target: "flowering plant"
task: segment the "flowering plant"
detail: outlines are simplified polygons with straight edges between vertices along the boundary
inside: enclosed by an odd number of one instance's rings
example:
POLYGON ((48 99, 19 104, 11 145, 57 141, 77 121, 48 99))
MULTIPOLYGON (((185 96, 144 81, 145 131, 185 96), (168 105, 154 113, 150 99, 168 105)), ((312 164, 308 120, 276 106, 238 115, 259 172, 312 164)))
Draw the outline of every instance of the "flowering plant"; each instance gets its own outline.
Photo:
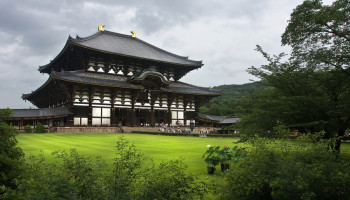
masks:
MULTIPOLYGON (((229 147, 225 146, 223 147, 225 148, 220 149, 219 148, 217 152, 216 152, 219 158, 219 162, 222 164, 224 164, 228 161, 233 157, 232 151, 229 147)), ((236 146, 233 148, 235 149, 238 147, 236 146)))
POLYGON ((233 160, 234 162, 238 162, 239 160, 244 159, 247 157, 247 151, 243 148, 238 148, 238 146, 236 146, 232 148, 225 146, 221 149, 220 150, 220 146, 215 146, 207 145, 208 148, 202 157, 203 159, 204 157, 206 164, 207 162, 208 173, 210 169, 215 171, 215 167, 219 164, 225 165, 228 161, 233 160))
POLYGON ((220 163, 220 159, 217 153, 220 147, 221 146, 213 146, 209 145, 207 146, 209 149, 208 148, 202 157, 203 158, 205 158, 205 162, 207 163, 208 167, 214 167, 220 163))

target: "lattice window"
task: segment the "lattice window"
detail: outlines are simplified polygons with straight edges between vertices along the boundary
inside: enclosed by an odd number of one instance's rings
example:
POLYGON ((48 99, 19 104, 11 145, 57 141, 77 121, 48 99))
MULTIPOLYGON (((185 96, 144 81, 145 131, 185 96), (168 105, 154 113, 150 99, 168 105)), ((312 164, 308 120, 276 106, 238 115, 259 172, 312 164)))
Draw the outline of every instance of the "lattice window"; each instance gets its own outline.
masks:
POLYGON ((172 119, 172 125, 183 125, 184 123, 184 111, 171 111, 172 119))
POLYGON ((101 125, 105 125, 109 126, 110 124, 111 110, 110 108, 106 108, 94 107, 92 109, 92 125, 100 126, 101 125))
POLYGON ((74 125, 78 126, 82 125, 80 126, 84 126, 88 125, 88 118, 86 117, 74 117, 74 125))

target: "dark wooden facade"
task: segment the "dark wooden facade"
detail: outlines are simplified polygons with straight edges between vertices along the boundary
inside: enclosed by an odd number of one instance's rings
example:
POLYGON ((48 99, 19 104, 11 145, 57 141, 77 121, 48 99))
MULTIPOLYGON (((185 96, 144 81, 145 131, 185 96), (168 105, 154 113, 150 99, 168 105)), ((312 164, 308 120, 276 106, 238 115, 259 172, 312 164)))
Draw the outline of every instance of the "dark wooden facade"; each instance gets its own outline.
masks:
POLYGON ((161 123, 188 125, 190 121, 197 119, 199 107, 212 98, 221 94, 217 91, 180 82, 179 79, 192 70, 199 68, 203 65, 201 61, 195 61, 168 52, 153 46, 143 41, 128 35, 124 35, 107 31, 100 31, 87 38, 69 38, 65 46, 58 56, 48 64, 39 68, 40 72, 50 74, 49 79, 40 88, 29 94, 24 94, 22 98, 30 101, 39 108, 46 108, 67 107, 71 114, 66 117, 64 126, 113 126, 117 125, 136 126, 145 125, 154 126, 161 123))

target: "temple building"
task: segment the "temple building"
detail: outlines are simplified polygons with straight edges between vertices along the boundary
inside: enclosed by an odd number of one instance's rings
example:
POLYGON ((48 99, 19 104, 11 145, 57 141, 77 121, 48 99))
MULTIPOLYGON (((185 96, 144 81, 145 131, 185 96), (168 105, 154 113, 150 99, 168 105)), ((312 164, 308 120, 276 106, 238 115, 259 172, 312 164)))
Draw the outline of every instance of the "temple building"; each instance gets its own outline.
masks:
POLYGON ((153 126, 162 123, 187 125, 191 122, 197 120, 199 107, 214 97, 221 96, 220 92, 207 88, 196 86, 178 81, 188 73, 203 66, 202 61, 195 61, 163 50, 137 38, 134 31, 132 35, 128 35, 102 30, 88 37, 69 37, 63 49, 50 63, 39 67, 39 72, 49 74, 48 80, 40 87, 31 93, 23 94, 22 98, 34 104, 39 109, 15 110, 11 120, 21 128, 27 122, 32 121, 34 126, 37 122, 41 121, 49 127, 58 126, 138 126, 142 125, 153 126))

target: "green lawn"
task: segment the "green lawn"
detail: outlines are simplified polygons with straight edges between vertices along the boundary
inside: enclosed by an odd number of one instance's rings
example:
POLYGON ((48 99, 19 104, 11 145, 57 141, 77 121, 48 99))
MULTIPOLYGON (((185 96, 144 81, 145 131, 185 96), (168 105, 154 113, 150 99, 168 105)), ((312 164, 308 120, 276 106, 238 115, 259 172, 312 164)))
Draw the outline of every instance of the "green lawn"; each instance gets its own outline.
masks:
MULTIPOLYGON (((184 158, 184 162, 188 165, 189 172, 203 176, 207 175, 206 169, 206 165, 202 157, 207 148, 207 145, 234 146, 233 142, 237 141, 237 139, 227 138, 205 138, 176 136, 167 136, 140 134, 95 134, 91 133, 75 134, 70 133, 68 134, 20 134, 17 138, 19 142, 17 146, 21 147, 27 156, 32 155, 38 155, 42 151, 47 154, 59 150, 68 150, 74 147, 80 153, 90 156, 102 156, 102 158, 108 162, 112 162, 115 154, 115 145, 119 137, 124 136, 139 149, 147 157, 153 159, 155 163, 158 163, 164 161, 174 160, 180 157, 184 158)), ((219 176, 219 167, 216 173, 219 176)))
MULTIPOLYGON (((115 156, 115 145, 119 137, 123 136, 136 146, 147 157, 151 158, 155 163, 159 163, 162 161, 174 160, 180 157, 184 158, 184 162, 188 165, 189 172, 203 177, 207 176, 206 165, 202 157, 203 154, 206 150, 208 144, 212 145, 227 146, 233 146, 237 145, 232 143, 238 140, 237 139, 227 138, 205 138, 178 136, 167 136, 140 134, 114 134, 84 133, 76 134, 72 133, 64 134, 54 134, 20 134, 17 138, 19 142, 18 146, 21 147, 27 156, 32 155, 37 155, 42 151, 46 154, 59 150, 68 150, 74 147, 80 153, 89 156, 102 156, 103 159, 110 163, 112 163, 115 156)), ((343 143, 341 149, 342 154, 345 155, 350 156, 350 143, 343 143)), ((217 167, 216 175, 222 175, 219 172, 219 167, 217 167)))

